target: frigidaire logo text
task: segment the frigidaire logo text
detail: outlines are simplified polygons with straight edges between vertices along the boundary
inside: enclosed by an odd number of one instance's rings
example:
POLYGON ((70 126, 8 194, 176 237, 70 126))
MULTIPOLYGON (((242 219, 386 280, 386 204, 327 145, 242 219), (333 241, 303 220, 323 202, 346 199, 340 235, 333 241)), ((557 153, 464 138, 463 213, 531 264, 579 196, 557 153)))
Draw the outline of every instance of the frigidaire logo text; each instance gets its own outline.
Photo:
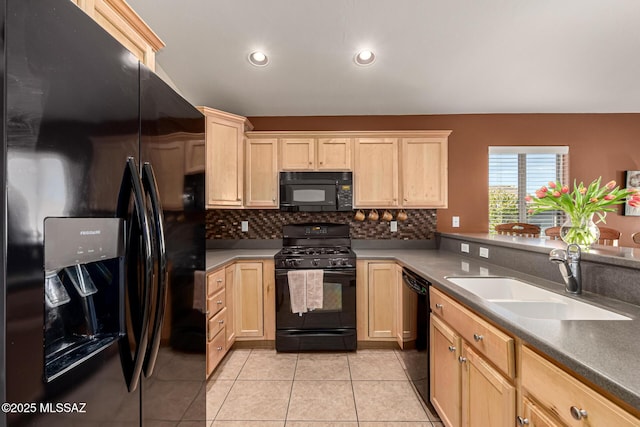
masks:
POLYGON ((80 233, 80 235, 84 236, 91 235, 99 235, 101 234, 101 230, 81 230, 80 233))

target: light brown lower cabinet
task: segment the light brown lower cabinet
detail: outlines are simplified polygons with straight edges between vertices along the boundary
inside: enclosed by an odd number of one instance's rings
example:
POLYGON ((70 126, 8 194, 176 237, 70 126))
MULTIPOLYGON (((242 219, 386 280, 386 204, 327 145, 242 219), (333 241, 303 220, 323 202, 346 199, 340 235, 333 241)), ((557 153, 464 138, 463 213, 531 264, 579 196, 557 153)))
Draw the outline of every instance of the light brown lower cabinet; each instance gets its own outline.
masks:
POLYGON ((590 387, 524 345, 521 352, 521 383, 523 399, 523 413, 518 420, 522 419, 522 425, 534 426, 608 427, 635 427, 640 426, 640 419, 625 410, 600 393, 590 387))
POLYGON ((461 354, 460 337, 440 319, 432 314, 430 318, 430 399, 434 407, 440 416, 443 423, 449 427, 460 426, 461 414, 461 366, 459 359, 461 354))
POLYGON ((209 377, 217 365, 227 352, 225 327, 227 317, 226 300, 225 268, 221 268, 207 274, 206 279, 206 335, 207 339, 206 348, 206 377, 209 377))

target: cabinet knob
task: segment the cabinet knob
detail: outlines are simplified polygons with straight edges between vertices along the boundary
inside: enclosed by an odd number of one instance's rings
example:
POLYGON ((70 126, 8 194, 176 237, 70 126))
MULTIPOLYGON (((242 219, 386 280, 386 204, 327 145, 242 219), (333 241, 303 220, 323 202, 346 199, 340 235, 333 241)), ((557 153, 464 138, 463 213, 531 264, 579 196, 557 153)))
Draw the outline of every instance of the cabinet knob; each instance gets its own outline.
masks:
POLYGON ((218 351, 222 351, 224 349, 220 346, 218 347, 217 348, 218 351))
POLYGON ((221 325, 224 324, 224 320, 220 320, 217 322, 221 325))
POLYGON ((219 305, 223 304, 223 301, 222 300, 218 300, 217 303, 219 305))
POLYGON ((312 165, 312 162, 307 163, 310 165, 312 165))
POLYGON ((436 309, 442 309, 443 307, 443 305, 439 303, 436 303, 435 305, 436 309))
POLYGON ((406 202, 409 200, 406 198, 402 199, 406 202))
POLYGON ((530 422, 529 422, 528 418, 523 418, 519 416, 517 416, 517 422, 519 426, 522 426, 529 425, 530 422))
POLYGON ((587 417, 587 411, 583 409, 581 409, 575 406, 571 406, 570 411, 572 417, 576 420, 580 420, 587 417))
POLYGON ((274 198, 276 197, 272 198, 272 202, 276 202, 276 198, 274 198))
POLYGON ((458 359, 460 363, 465 363, 467 360, 468 359, 462 356, 458 356, 460 357, 458 359))
POLYGON ((484 335, 477 334, 477 333, 473 335, 473 337, 474 341, 478 342, 482 341, 484 337, 482 336, 484 335))
POLYGON ((456 347, 454 346, 449 346, 448 349, 450 352, 454 352, 456 351, 456 347))
POLYGON ((323 161, 320 161, 319 164, 322 165, 323 163, 323 161))
POLYGON ((219 277, 216 281, 217 283, 221 283, 222 281, 221 277, 220 279, 219 277))

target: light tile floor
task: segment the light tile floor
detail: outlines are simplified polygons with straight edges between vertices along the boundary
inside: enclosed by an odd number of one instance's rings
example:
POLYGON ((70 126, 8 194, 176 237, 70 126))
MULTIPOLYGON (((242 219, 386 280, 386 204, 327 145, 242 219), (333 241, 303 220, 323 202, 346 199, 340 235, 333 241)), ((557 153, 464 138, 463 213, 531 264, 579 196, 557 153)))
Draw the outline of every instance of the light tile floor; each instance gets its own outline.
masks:
POLYGON ((256 349, 237 349, 228 353, 207 384, 207 426, 282 427, 443 427, 436 414, 432 414, 421 402, 406 374, 401 361, 394 350, 364 350, 346 353, 278 353, 274 350, 256 349))

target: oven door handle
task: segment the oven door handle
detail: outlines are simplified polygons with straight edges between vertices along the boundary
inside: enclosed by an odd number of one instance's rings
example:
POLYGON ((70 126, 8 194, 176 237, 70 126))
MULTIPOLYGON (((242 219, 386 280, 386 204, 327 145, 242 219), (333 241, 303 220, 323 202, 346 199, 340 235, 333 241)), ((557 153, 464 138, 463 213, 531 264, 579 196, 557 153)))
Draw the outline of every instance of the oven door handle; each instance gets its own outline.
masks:
MULTIPOLYGON (((355 269, 350 269, 352 270, 323 270, 325 276, 351 276, 355 275, 355 269)), ((287 276, 288 271, 300 271, 298 270, 279 270, 281 271, 276 271, 276 277, 278 277, 287 276)), ((304 269, 299 269, 302 270, 304 269)))

